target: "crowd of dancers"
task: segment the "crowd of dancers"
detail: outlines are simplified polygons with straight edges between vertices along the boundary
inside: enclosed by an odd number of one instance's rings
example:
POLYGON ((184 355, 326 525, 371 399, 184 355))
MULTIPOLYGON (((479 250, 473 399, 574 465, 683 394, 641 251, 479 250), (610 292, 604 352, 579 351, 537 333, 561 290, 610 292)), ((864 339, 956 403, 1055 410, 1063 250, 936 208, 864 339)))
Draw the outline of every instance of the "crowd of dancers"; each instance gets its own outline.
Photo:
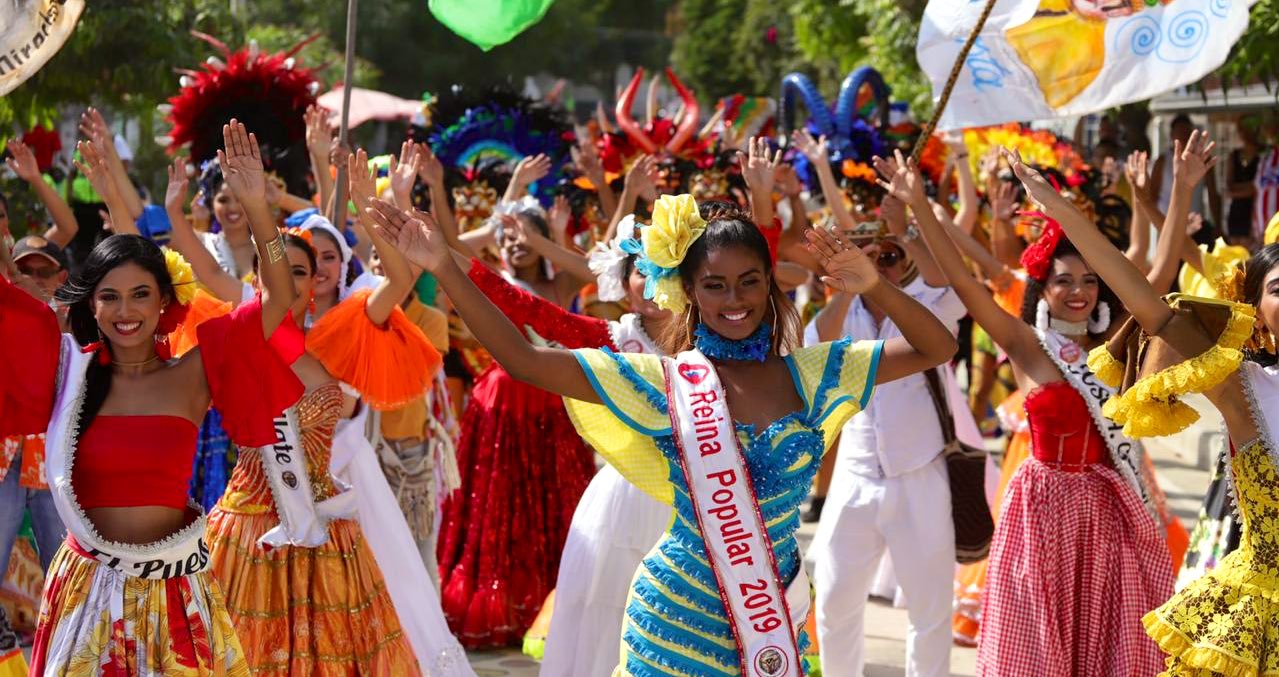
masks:
MULTIPOLYGON (((453 93, 431 103, 392 156, 341 147, 320 109, 297 110, 280 139, 258 138, 252 113, 183 130, 162 204, 151 204, 135 186, 101 114, 85 113, 71 181, 102 204, 101 228, 47 181, 31 147, 11 141, 9 165, 43 204, 51 224, 0 247, 1 572, 29 510, 42 588, 38 604, 0 617, 0 672, 19 669, 9 623, 35 622, 30 669, 36 675, 472 674, 464 650, 522 643, 549 675, 863 675, 866 598, 887 592, 908 610, 907 674, 948 675, 953 644, 976 645, 979 675, 1258 675, 1279 672, 1279 451, 1267 420, 1279 411, 1274 331, 1279 328, 1279 245, 1266 244, 1268 216, 1230 207, 1232 243, 1196 246, 1197 230, 1215 230, 1203 196, 1219 153, 1207 135, 1181 120, 1151 173, 1140 151, 1121 162, 1113 145, 1085 151, 1018 127, 925 139, 921 160, 909 156, 920 129, 908 121, 828 135, 816 122, 785 136, 750 112, 766 102, 730 96, 701 130, 694 98, 672 75, 682 111, 631 119, 638 74, 615 111, 576 126, 556 106, 501 92, 453 93), (1169 511, 1141 439, 1184 430, 1198 415, 1179 398, 1202 392, 1224 418, 1231 443, 1197 526, 1190 534, 1169 511), (992 426, 1008 435, 1001 467, 981 451, 992 426), (809 514, 821 521, 805 553, 796 531, 809 514)), ((1237 201, 1258 191, 1232 167, 1228 183, 1237 201)))

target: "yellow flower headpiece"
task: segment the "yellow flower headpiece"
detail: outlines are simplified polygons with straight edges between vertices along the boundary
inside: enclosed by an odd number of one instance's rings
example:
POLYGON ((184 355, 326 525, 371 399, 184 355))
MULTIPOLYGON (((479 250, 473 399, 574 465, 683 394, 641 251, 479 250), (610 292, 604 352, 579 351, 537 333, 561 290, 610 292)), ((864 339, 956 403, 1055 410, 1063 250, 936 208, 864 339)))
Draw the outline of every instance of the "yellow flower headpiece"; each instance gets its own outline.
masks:
POLYGON ((697 204, 692 195, 684 194, 677 196, 666 195, 659 198, 653 208, 651 225, 640 231, 644 255, 637 265, 647 278, 645 295, 650 298, 660 307, 681 314, 687 306, 687 299, 677 271, 692 244, 706 231, 706 223, 699 213, 697 204))
POLYGON ((165 248, 164 252, 166 267, 173 285, 176 303, 185 306, 190 304, 195 295, 197 288, 192 267, 180 253, 174 250, 165 248))

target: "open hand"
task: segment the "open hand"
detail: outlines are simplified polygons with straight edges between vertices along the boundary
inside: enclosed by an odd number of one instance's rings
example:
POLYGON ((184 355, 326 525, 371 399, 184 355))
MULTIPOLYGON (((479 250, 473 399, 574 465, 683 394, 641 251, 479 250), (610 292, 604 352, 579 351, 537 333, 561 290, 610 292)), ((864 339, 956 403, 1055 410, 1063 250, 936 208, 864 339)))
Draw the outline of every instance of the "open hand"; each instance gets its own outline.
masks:
POLYGON ((825 136, 815 139, 807 129, 801 129, 793 132, 791 137, 792 143, 810 162, 820 168, 829 165, 829 151, 828 142, 825 136))
POLYGON ((104 159, 109 161, 118 159, 115 148, 114 137, 100 112, 95 108, 90 107, 82 114, 79 129, 82 135, 94 143, 97 149, 104 159))
POLYGON ((648 197, 652 196, 655 192, 658 179, 658 168, 654 157, 650 155, 643 155, 633 164, 626 174, 624 187, 634 195, 648 197))
POLYGON ((164 201, 165 209, 170 212, 182 213, 186 203, 189 180, 187 173, 187 159, 177 156, 167 168, 167 175, 168 181, 164 201))
POLYGON ((418 145, 410 141, 406 141, 402 143, 399 157, 392 155, 390 160, 389 171, 390 186, 397 204, 408 204, 411 200, 411 193, 420 168, 421 156, 418 145))
POLYGON ((606 175, 596 147, 588 135, 580 135, 577 156, 577 163, 581 172, 598 188, 606 182, 606 175))
POLYGON ((520 187, 527 187, 549 174, 551 167, 551 159, 543 153, 535 156, 526 156, 519 161, 514 170, 511 181, 520 187))
POLYGON ((1017 151, 1002 147, 1001 152, 1017 179, 1021 181, 1031 199, 1037 203, 1046 210, 1056 207, 1060 207, 1065 200, 1058 191, 1040 172, 1025 164, 1017 151))
POLYGON ((361 147, 356 153, 348 157, 348 170, 350 196, 364 221, 364 211, 376 197, 376 169, 370 166, 366 151, 361 147))
POLYGON ((904 235, 908 228, 905 205, 900 199, 891 194, 886 196, 881 200, 880 209, 880 216, 887 225, 890 232, 898 236, 904 235))
POLYGON ((1003 222, 1010 222, 1018 211, 1017 192, 1014 184, 1003 181, 998 181, 994 188, 988 195, 992 216, 995 220, 1003 222))
POLYGON ((1123 171, 1137 198, 1142 201, 1154 203, 1155 199, 1153 188, 1148 166, 1149 160, 1149 154, 1143 151, 1133 151, 1128 157, 1123 171))
POLYGON ((789 164, 784 163, 778 165, 774 173, 774 181, 777 188, 782 194, 788 198, 792 198, 798 196, 803 191, 803 186, 793 166, 789 164))
POLYGON ((435 274, 450 258, 450 248, 433 217, 424 212, 403 210, 383 200, 374 200, 362 211, 367 214, 377 235, 390 243, 406 257, 407 261, 435 274))
POLYGON ((1205 132, 1193 131, 1184 148, 1178 142, 1174 142, 1173 167, 1174 182, 1186 188, 1192 188, 1198 185, 1217 162, 1218 158, 1213 155, 1216 145, 1205 132))
POLYGON ((317 158, 322 161, 330 157, 334 136, 333 130, 329 122, 329 113, 324 109, 316 105, 309 106, 304 114, 305 126, 305 140, 308 151, 313 158, 317 158))
POLYGON ((768 138, 761 136, 749 140, 747 153, 738 152, 741 163, 741 173, 750 192, 760 195, 771 195, 774 183, 774 176, 781 159, 782 151, 770 152, 768 138))
POLYGON ((827 274, 821 277, 823 283, 833 290, 850 294, 865 294, 874 289, 879 283, 881 278, 875 265, 861 249, 843 242, 827 230, 820 228, 813 228, 806 232, 809 250, 815 254, 827 274))
POLYGON ((895 150, 892 158, 875 157, 871 162, 883 178, 876 182, 890 194, 913 208, 927 209, 927 197, 924 185, 924 180, 914 159, 907 159, 899 150, 895 150))
POLYGON ((95 192, 102 198, 105 203, 110 204, 116 199, 118 195, 116 187, 106 160, 94 141, 80 141, 77 146, 81 159, 75 162, 77 170, 88 179, 95 192))
POLYGON ((548 213, 547 223, 553 240, 562 244, 567 242, 567 229, 572 216, 572 210, 568 200, 563 194, 555 197, 553 204, 548 213))
POLYGON ((7 148, 12 157, 7 160, 7 166, 17 174, 19 178, 29 183, 33 183, 42 179, 38 164, 30 148, 20 141, 12 140, 7 143, 7 148))
POLYGON ((217 156, 224 177, 225 183, 239 201, 247 205, 253 204, 266 205, 266 180, 258 143, 255 135, 248 132, 244 125, 233 118, 229 123, 223 126, 224 150, 219 150, 217 156))
POLYGON ((443 164, 433 152, 429 145, 422 142, 419 146, 419 158, 418 169, 420 178, 429 185, 437 185, 442 186, 444 181, 444 171, 443 164))

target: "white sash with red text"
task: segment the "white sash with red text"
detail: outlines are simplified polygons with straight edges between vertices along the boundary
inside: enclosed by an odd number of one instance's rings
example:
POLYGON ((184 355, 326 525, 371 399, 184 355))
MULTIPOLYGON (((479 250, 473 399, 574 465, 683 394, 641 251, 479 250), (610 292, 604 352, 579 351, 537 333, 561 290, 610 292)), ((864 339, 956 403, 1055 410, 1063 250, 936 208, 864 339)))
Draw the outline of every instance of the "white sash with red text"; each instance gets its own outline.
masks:
POLYGON ((803 567, 784 595, 771 544, 762 518, 717 372, 704 355, 694 349, 663 360, 674 442, 679 449, 693 508, 737 645, 742 671, 748 677, 797 677, 802 674, 795 629, 807 615, 809 595, 807 578, 803 567))

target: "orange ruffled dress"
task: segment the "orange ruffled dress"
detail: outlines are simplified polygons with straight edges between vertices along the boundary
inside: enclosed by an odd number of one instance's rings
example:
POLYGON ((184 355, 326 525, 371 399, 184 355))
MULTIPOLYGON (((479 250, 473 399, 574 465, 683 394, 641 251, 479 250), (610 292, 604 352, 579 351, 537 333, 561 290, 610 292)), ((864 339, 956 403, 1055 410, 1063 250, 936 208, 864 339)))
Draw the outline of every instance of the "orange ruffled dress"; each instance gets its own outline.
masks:
MULTIPOLYGON (((207 534, 213 571, 224 589, 227 607, 254 674, 348 675, 352 674, 413 675, 423 674, 402 626, 383 577, 357 522, 347 519, 330 521, 328 542, 318 548, 288 547, 266 551, 257 540, 278 524, 273 497, 258 454, 246 449, 241 455, 223 497, 210 515, 207 534)), ((398 308, 384 327, 371 325, 364 310, 369 292, 357 292, 326 314, 307 336, 307 349, 338 379, 354 386, 376 408, 399 405, 406 398, 421 397, 442 359, 398 308)), ((329 472, 334 430, 341 416, 343 395, 337 382, 314 389, 299 401, 296 408, 314 501, 320 502, 338 493, 329 472)))

